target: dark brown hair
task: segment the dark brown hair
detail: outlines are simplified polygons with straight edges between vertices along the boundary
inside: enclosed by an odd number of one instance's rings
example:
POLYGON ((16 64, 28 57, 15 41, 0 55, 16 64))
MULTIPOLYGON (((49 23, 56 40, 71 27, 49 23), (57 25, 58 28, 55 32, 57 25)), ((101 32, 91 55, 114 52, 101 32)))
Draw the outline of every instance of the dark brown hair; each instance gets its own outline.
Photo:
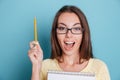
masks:
POLYGON ((52 59, 57 59, 59 62, 59 59, 62 55, 62 50, 58 42, 57 36, 56 29, 58 23, 58 19, 61 14, 65 12, 74 13, 78 16, 81 23, 83 30, 84 28, 83 35, 83 36, 80 48, 79 47, 80 56, 80 60, 79 58, 81 64, 81 59, 90 60, 88 59, 93 58, 92 49, 91 41, 90 36, 90 32, 88 23, 86 17, 82 11, 78 8, 75 6, 71 6, 65 5, 67 6, 63 6, 57 13, 54 19, 52 27, 51 36, 51 41, 52 47, 51 45, 52 50, 51 53, 52 51, 51 56, 52 59))

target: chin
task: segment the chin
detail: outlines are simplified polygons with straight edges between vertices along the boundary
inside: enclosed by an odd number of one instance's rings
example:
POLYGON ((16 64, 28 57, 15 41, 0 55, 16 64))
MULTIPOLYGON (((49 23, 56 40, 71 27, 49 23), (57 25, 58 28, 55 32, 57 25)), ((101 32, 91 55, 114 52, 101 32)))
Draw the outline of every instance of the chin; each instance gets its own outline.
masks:
POLYGON ((74 54, 74 51, 65 51, 64 54, 69 56, 74 54))

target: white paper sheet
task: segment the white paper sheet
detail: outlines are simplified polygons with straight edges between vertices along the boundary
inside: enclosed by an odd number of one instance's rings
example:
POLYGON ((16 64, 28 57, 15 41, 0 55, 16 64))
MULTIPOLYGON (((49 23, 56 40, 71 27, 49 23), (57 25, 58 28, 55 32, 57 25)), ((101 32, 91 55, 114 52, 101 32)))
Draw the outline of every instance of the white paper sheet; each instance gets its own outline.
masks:
POLYGON ((46 80, 95 80, 95 75, 90 73, 86 73, 74 72, 69 72, 55 71, 48 71, 48 78, 47 76, 48 79, 46 80))

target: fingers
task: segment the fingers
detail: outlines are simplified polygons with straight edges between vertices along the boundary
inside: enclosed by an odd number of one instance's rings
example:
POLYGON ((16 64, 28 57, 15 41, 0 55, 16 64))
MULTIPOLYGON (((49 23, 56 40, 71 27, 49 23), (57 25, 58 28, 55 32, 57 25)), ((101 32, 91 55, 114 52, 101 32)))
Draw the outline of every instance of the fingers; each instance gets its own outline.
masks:
POLYGON ((40 44, 36 41, 32 41, 31 43, 30 41, 30 48, 32 49, 36 48, 37 47, 35 46, 40 44))
POLYGON ((29 50, 28 53, 28 55, 32 62, 33 61, 36 59, 37 54, 31 50, 29 50))
POLYGON ((36 59, 37 60, 41 61, 43 58, 43 52, 38 42, 34 41, 30 42, 30 50, 28 51, 28 55, 32 61, 33 63, 36 59))
POLYGON ((36 50, 30 50, 28 51, 28 55, 32 60, 33 58, 38 59, 38 54, 41 54, 36 50))
POLYGON ((33 41, 31 42, 30 43, 30 48, 32 49, 36 49, 40 51, 41 53, 42 51, 42 50, 38 42, 37 41, 33 41))

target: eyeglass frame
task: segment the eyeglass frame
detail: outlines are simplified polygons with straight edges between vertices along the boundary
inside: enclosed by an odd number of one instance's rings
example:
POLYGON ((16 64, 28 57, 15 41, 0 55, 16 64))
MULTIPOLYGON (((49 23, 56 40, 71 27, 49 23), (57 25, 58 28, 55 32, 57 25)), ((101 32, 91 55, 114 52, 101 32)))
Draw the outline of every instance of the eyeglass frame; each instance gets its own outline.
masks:
POLYGON ((57 30, 59 27, 56 27, 56 32, 59 34, 67 34, 69 30, 70 30, 72 34, 74 34, 78 35, 83 33, 84 32, 84 28, 80 27, 81 33, 75 33, 71 30, 77 28, 75 27, 71 28, 63 27, 67 30, 66 31, 65 33, 58 33, 57 30))

